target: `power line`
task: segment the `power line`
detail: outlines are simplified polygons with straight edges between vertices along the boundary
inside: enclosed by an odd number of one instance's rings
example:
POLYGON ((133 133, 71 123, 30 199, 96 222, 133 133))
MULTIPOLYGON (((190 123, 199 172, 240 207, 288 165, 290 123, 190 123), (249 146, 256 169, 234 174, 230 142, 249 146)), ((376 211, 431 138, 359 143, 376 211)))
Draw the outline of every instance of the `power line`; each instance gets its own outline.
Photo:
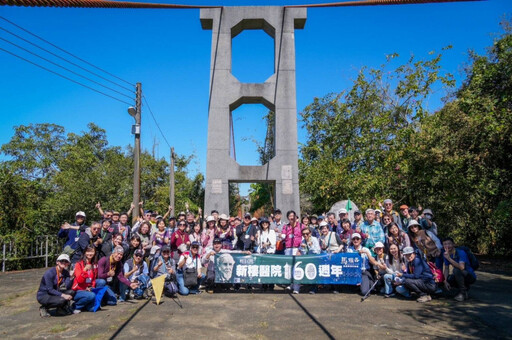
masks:
MULTIPOLYGON (((186 5, 154 3, 119 1, 97 0, 75 0, 71 1, 67 0, 0 0, 0 5, 19 6, 48 7, 62 7, 85 8, 135 8, 139 9, 143 8, 164 9, 190 9, 213 8, 223 8, 220 5, 214 6, 186 5)), ((437 3, 459 2, 480 1, 486 0, 359 0, 355 1, 350 1, 291 5, 283 6, 289 8, 304 8, 327 7, 341 7, 364 6, 387 5, 399 5, 414 4, 437 3)))
POLYGON ((16 54, 12 52, 0 47, 0 51, 1 50, 16 57, 29 63, 61 77, 74 83, 84 87, 101 94, 105 96, 128 105, 133 105, 133 103, 130 103, 123 100, 110 95, 79 82, 75 80, 65 76, 59 73, 45 67, 27 59, 16 54))
POLYGON ((146 105, 147 106, 150 113, 153 119, 164 140, 168 146, 170 148, 171 148, 170 144, 167 140, 156 119, 153 113, 145 96, 143 94, 143 98, 146 105))
MULTIPOLYGON (((39 55, 12 42, 4 38, 0 37, 0 40, 6 41, 8 43, 35 56, 45 61, 63 69, 69 72, 85 79, 105 88, 121 95, 128 98, 132 99, 133 98, 129 96, 116 90, 104 85, 89 78, 71 70, 52 61, 39 55)), ((2 29, 1 26, 0 29, 2 29)))
POLYGON ((114 82, 106 78, 87 69, 56 54, 30 41, 6 29, 2 27, 0 27, 0 29, 18 38, 52 55, 73 65, 81 69, 98 77, 118 86, 129 91, 131 92, 129 93, 134 93, 133 89, 130 89, 124 86, 114 82))
MULTIPOLYGON (((20 29, 33 36, 48 44, 61 51, 81 61, 86 64, 95 68, 117 79, 122 81, 127 84, 133 87, 135 87, 135 85, 109 72, 75 55, 39 36, 22 27, 7 19, 1 16, 0 15, 0 19, 1 19, 20 29)), ((117 84, 118 86, 122 87, 124 87, 118 84, 117 84)), ((100 78, 102 76, 96 75, 100 78)), ((133 90, 128 89, 128 90, 133 91, 133 90)), ((109 81, 111 80, 105 79, 109 81)))

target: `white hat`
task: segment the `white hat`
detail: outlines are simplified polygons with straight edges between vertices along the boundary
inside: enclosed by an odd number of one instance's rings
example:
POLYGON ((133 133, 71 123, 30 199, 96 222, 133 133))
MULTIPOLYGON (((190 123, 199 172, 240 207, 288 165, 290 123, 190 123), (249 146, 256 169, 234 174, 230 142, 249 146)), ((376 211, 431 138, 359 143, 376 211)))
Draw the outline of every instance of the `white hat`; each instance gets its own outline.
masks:
POLYGON ((391 199, 386 199, 382 202, 385 204, 390 203, 392 204, 393 203, 391 199))
POLYGON ((215 218, 212 216, 208 216, 206 220, 207 223, 213 221, 215 221, 215 218))
POLYGON ((86 215, 85 212, 82 211, 78 211, 75 216, 77 217, 79 216, 83 216, 85 219, 86 215))
POLYGON ((64 261, 71 262, 69 257, 70 256, 66 254, 62 254, 57 258, 57 262, 62 261, 64 261))
POLYGON ((320 221, 319 227, 322 228, 324 226, 328 226, 328 223, 326 221, 322 221, 321 223, 320 221))
POLYGON ((219 220, 224 220, 228 221, 229 219, 227 215, 226 214, 222 214, 219 216, 219 220))
POLYGON ((353 233, 351 237, 351 239, 353 239, 357 237, 361 239, 361 235, 358 233, 353 233))
POLYGON ((341 214, 347 214, 347 210, 343 208, 338 211, 338 215, 341 214))
POLYGON ((375 243, 374 248, 384 248, 384 244, 381 242, 379 241, 375 243))
POLYGON ((378 209, 375 209, 374 212, 376 213, 379 212, 377 213, 382 213, 382 211, 378 209))
POLYGON ((414 225, 419 225, 417 226, 421 225, 415 220, 414 219, 410 220, 408 224, 408 228, 409 228, 414 225))

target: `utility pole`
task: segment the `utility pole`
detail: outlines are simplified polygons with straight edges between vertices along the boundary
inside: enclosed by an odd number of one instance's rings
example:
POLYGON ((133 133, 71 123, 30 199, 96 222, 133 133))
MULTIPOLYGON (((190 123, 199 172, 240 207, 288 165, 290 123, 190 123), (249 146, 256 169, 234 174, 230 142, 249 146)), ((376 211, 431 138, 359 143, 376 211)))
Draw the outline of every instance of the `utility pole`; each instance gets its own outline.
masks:
POLYGON ((140 206, 139 208, 140 196, 140 145, 141 123, 141 99, 142 92, 141 87, 141 83, 136 83, 136 104, 135 108, 132 107, 128 108, 128 112, 135 120, 135 125, 132 126, 132 132, 135 136, 134 147, 134 171, 133 194, 133 202, 135 206, 132 216, 132 226, 136 221, 139 216, 140 206))
POLYGON ((171 215, 172 217, 175 213, 174 209, 175 207, 175 186, 174 165, 174 149, 175 148, 171 147, 170 160, 170 190, 169 195, 170 195, 169 199, 171 208, 172 210, 171 215))

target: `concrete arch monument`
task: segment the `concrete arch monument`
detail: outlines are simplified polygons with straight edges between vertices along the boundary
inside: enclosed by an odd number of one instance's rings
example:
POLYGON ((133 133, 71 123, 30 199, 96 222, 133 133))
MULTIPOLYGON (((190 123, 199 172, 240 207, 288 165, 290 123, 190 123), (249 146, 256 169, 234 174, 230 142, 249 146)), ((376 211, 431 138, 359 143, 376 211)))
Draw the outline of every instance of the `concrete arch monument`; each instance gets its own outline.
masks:
POLYGON ((274 197, 275 207, 285 211, 292 209, 300 213, 298 173, 297 115, 296 102, 294 30, 304 28, 306 17, 306 8, 289 8, 268 6, 266 7, 232 7, 201 9, 200 16, 203 29, 212 30, 212 45, 210 79, 210 100, 208 122, 208 137, 205 200, 205 213, 215 209, 222 213, 229 213, 229 182, 271 182, 275 188, 274 197), (275 145, 274 156, 267 164, 260 166, 244 166, 237 163, 230 155, 230 121, 232 112, 241 104, 261 103, 275 112, 275 145), (231 71, 232 39, 246 29, 261 29, 274 38, 275 54, 275 62, 274 73, 263 83, 243 83, 234 77, 231 71))

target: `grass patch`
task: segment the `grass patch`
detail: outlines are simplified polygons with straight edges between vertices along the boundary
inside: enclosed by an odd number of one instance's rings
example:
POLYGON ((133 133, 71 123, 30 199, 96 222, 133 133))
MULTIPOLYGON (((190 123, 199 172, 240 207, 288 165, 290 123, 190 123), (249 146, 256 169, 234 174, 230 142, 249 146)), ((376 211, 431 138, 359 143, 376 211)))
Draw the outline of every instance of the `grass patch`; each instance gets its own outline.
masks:
POLYGON ((0 300, 0 306, 4 306, 11 305, 14 300, 16 300, 16 299, 27 295, 34 294, 37 292, 38 288, 29 290, 19 292, 3 300, 0 300))
POLYGON ((60 333, 65 331, 69 329, 69 326, 64 325, 60 324, 58 325, 56 325, 49 329, 49 332, 53 334, 60 333))

